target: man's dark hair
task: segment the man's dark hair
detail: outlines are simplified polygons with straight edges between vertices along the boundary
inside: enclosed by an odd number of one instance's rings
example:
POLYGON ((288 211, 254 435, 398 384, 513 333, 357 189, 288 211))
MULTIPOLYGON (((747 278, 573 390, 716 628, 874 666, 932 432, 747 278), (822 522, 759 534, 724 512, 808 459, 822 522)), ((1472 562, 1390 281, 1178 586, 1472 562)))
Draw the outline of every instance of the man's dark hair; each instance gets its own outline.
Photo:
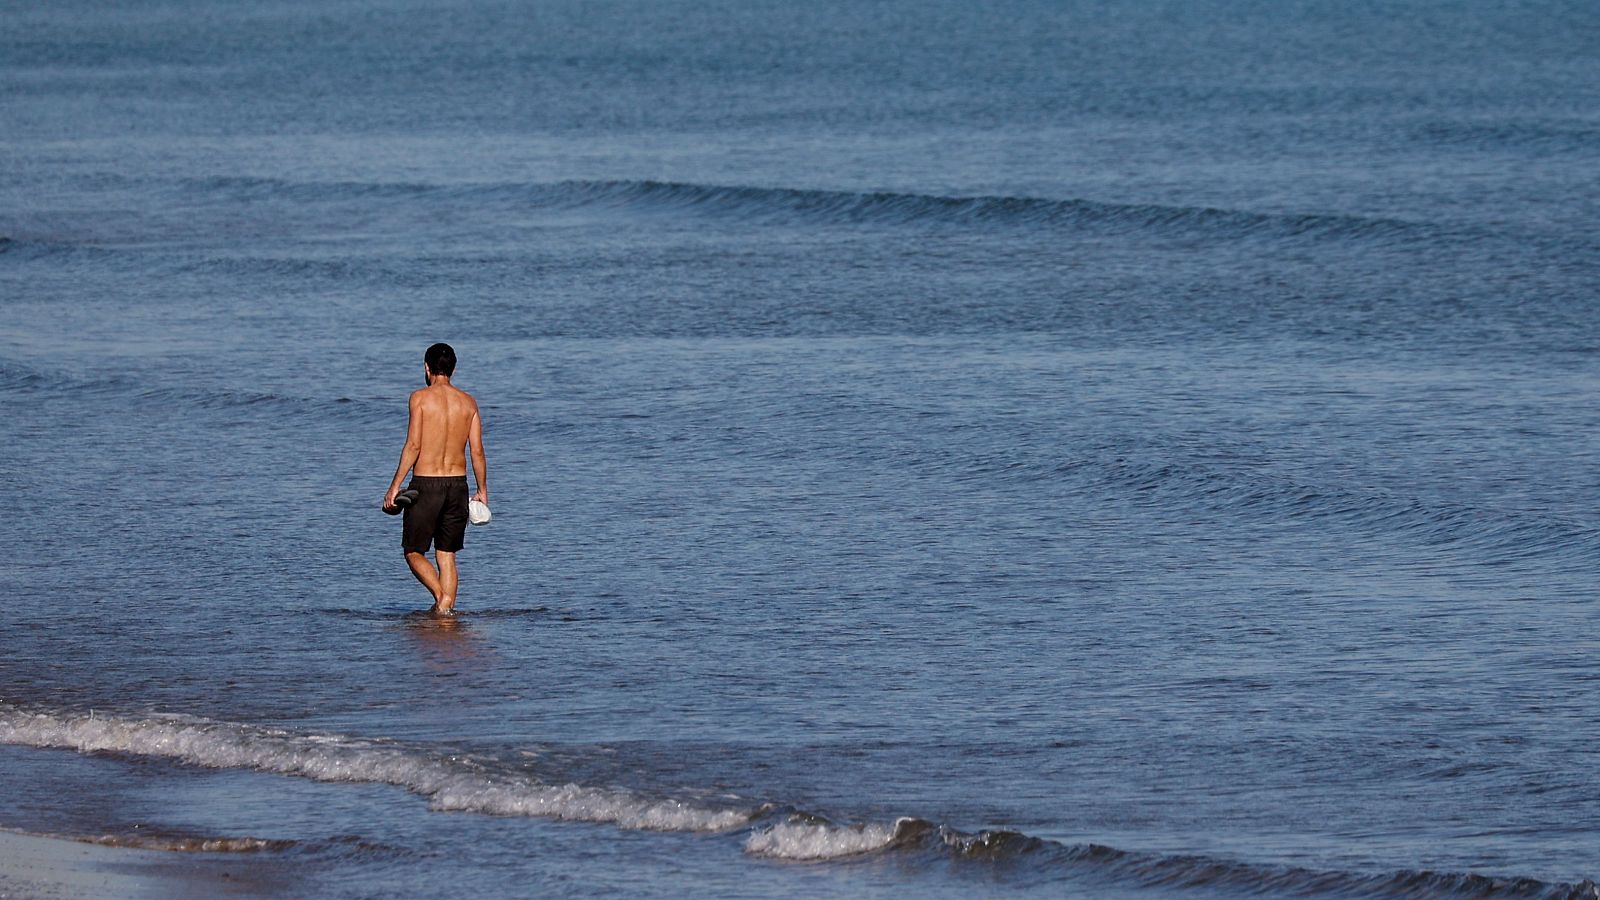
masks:
POLYGON ((456 364, 456 356, 452 347, 445 343, 434 343, 425 352, 425 364, 431 373, 448 377, 452 375, 456 364))

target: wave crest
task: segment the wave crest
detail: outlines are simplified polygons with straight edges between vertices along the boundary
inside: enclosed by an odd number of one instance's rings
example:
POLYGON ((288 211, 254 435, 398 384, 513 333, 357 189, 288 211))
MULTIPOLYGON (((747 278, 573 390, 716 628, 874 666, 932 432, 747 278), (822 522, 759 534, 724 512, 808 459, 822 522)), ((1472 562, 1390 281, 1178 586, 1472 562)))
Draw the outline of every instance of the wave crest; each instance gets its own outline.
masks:
POLYGON ((746 838, 744 850, 753 855, 778 859, 811 861, 834 859, 874 852, 890 846, 902 835, 902 830, 910 828, 920 820, 903 818, 892 824, 874 823, 850 825, 838 825, 811 817, 796 816, 789 821, 754 831, 746 838))
POLYGON ((1433 240, 1445 234, 1455 240, 1488 237, 1427 222, 1391 218, 1314 213, 1279 213, 1191 206, 1107 202, 1088 199, 990 195, 945 195, 908 192, 841 190, 745 185, 723 185, 651 180, 578 180, 544 183, 507 182, 451 184, 404 182, 296 182, 278 179, 220 177, 180 181, 182 188, 229 203, 286 201, 295 203, 400 202, 483 209, 617 210, 660 211, 778 224, 795 221, 892 226, 916 225, 1004 226, 1123 233, 1148 232, 1182 236, 1376 239, 1384 241, 1433 240))
POLYGON ((314 734, 171 716, 143 719, 26 711, 0 702, 0 743, 91 752, 116 752, 168 758, 211 768, 238 768, 302 777, 318 781, 380 783, 401 787, 428 799, 435 809, 609 823, 625 829, 702 832, 724 831, 747 824, 760 809, 712 806, 644 795, 630 790, 569 784, 552 785, 523 772, 493 771, 466 758, 431 754, 387 741, 314 734))
MULTIPOLYGON (((791 808, 779 822, 773 806, 719 806, 613 788, 544 783, 533 776, 468 757, 429 752, 387 740, 318 734, 176 716, 137 719, 26 709, 0 701, 0 743, 162 757, 211 768, 242 768, 333 782, 386 783, 428 798, 432 809, 607 823, 626 829, 691 832, 727 832, 749 827, 742 848, 751 856, 783 861, 830 862, 894 853, 915 865, 941 866, 971 862, 994 874, 1012 873, 1029 881, 1193 889, 1223 889, 1261 895, 1328 895, 1350 897, 1499 897, 1544 900, 1600 900, 1600 888, 1592 881, 1569 883, 1514 877, 1421 870, 1370 873, 1269 865, 1197 855, 1122 850, 1098 844, 1066 844, 1010 830, 967 832, 910 816, 887 822, 843 824, 791 808)), ((301 848, 302 842, 256 838, 152 835, 73 838, 92 842, 185 852, 247 852, 301 848)), ((356 839, 358 852, 374 848, 356 839)))

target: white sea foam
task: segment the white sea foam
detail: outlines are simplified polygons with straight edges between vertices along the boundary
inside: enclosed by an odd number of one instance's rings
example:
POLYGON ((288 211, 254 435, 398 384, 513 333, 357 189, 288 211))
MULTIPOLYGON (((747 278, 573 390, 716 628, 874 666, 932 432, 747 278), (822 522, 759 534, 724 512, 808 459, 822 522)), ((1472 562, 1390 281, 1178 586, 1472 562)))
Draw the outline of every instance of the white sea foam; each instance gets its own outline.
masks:
POLYGON ((431 808, 443 811, 469 811, 500 815, 530 816, 591 821, 610 822, 626 829, 670 831, 723 831, 746 825, 754 813, 744 810, 711 808, 674 800, 650 800, 628 792, 595 789, 572 784, 553 786, 490 782, 480 779, 456 779, 431 794, 431 808))
POLYGON ((753 832, 745 841, 745 851, 755 855, 792 860, 826 860, 872 852, 886 847, 896 838, 902 824, 912 820, 900 819, 893 824, 873 823, 849 826, 811 822, 787 822, 753 832))
POLYGON ((383 741, 296 732, 208 720, 164 716, 140 719, 28 711, 0 703, 0 742, 44 748, 74 749, 80 752, 107 751, 169 758, 212 768, 242 768, 331 782, 389 783, 428 798, 433 809, 611 823, 623 828, 671 831, 722 831, 748 824, 755 810, 715 807, 649 797, 624 789, 548 784, 520 772, 491 772, 470 760, 429 754, 383 741))

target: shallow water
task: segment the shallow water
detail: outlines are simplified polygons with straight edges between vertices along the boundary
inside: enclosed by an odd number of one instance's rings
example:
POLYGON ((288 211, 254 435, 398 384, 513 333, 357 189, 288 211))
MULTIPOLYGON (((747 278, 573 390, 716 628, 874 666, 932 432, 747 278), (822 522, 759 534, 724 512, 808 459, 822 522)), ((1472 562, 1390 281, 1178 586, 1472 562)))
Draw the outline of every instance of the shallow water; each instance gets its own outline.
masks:
POLYGON ((1068 894, 1592 895, 1597 870, 1593 573, 1600 554, 1596 355, 1597 14, 1585 4, 1413 4, 1400 11, 1339 4, 823 4, 356 4, 14 8, 0 18, 0 332, 13 544, 0 584, 26 608, 0 639, 0 825, 178 850, 226 848, 284 859, 284 892, 342 896, 379 893, 1068 894), (404 432, 404 401, 431 341, 450 340, 485 411, 495 522, 468 535, 459 621, 431 621, 398 553, 398 522, 376 512, 404 432))

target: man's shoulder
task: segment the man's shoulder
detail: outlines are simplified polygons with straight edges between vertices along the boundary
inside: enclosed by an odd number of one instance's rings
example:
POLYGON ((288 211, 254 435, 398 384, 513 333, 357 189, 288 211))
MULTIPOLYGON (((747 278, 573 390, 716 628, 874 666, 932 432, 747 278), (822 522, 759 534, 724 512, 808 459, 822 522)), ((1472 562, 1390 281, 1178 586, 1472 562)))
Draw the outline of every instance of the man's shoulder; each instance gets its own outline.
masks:
POLYGON ((429 386, 413 390, 408 401, 413 409, 423 407, 432 410, 448 408, 450 402, 448 391, 441 391, 440 386, 429 386))

